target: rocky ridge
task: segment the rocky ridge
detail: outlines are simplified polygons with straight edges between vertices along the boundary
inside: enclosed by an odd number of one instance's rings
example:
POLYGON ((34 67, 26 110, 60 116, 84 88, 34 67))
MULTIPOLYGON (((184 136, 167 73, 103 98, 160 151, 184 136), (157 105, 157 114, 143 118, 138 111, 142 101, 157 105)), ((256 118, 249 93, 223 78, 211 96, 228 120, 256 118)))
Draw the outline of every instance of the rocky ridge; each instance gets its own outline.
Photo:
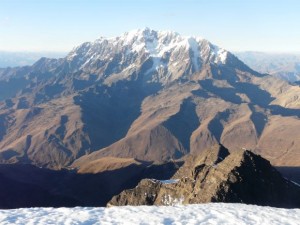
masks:
POLYGON ((300 188, 291 182, 283 178, 278 171, 271 166, 270 162, 255 154, 247 150, 241 150, 230 154, 226 148, 221 145, 208 149, 198 156, 187 156, 185 163, 175 174, 171 179, 162 181, 150 179, 144 179, 133 189, 125 190, 118 195, 113 197, 107 206, 118 205, 163 205, 192 204, 212 202, 230 202, 261 205, 265 205, 277 207, 300 207, 300 188))

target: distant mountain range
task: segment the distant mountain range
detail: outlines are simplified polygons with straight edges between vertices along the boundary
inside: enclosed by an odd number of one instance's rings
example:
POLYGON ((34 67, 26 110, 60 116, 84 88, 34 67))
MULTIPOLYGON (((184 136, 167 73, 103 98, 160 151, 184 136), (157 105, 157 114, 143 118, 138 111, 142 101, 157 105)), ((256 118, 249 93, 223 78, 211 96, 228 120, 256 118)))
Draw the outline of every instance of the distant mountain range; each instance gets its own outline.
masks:
POLYGON ((87 42, 75 48, 64 58, 56 59, 42 58, 31 66, 0 69, 0 162, 5 163, 23 163, 55 169, 68 167, 77 168, 97 168, 98 162, 106 158, 133 158, 137 160, 162 162, 179 158, 190 153, 196 154, 220 142, 233 152, 244 147, 262 155, 278 166, 299 166, 300 126, 300 87, 266 74, 262 74, 251 69, 231 53, 203 39, 195 37, 185 37, 175 32, 167 31, 157 31, 146 28, 125 33, 118 37, 110 38, 100 38, 93 42, 87 42))
POLYGON ((235 55, 250 67, 255 70, 261 73, 267 73, 286 80, 291 82, 300 81, 300 53, 298 54, 271 53, 255 52, 248 51, 246 52, 235 52, 235 55))
POLYGON ((29 66, 33 64, 41 58, 43 57, 56 58, 64 57, 68 53, 60 52, 16 52, 0 51, 0 68, 13 67, 25 66, 29 66))

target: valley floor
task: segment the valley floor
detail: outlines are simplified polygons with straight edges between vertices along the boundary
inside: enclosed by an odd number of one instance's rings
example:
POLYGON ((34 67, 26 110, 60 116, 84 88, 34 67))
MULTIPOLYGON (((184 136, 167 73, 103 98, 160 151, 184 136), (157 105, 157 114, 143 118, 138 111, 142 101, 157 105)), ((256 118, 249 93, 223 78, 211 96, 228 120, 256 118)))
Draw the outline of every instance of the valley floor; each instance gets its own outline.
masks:
POLYGON ((73 208, 30 208, 7 210, 0 210, 0 224, 89 224, 177 224, 236 224, 240 225, 245 224, 265 224, 269 225, 280 224, 300 224, 300 209, 286 209, 239 204, 211 203, 205 204, 179 206, 143 206, 135 207, 131 206, 104 208, 83 208, 79 207, 73 208))

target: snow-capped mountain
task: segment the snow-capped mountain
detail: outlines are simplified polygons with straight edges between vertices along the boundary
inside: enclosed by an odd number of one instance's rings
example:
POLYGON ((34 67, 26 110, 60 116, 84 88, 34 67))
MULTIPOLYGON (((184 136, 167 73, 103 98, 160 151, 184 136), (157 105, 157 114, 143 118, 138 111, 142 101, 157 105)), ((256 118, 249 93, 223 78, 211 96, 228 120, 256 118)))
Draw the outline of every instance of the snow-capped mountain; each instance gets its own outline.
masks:
POLYGON ((121 76, 116 75, 126 71, 127 78, 131 74, 142 69, 145 74, 147 81, 151 81, 165 83, 175 80, 190 73, 199 72, 205 63, 224 64, 226 63, 228 53, 227 51, 212 44, 206 40, 198 37, 186 37, 171 31, 157 31, 146 28, 127 32, 120 36, 112 38, 103 38, 98 39, 94 42, 87 42, 75 48, 68 54, 67 59, 76 69, 82 70, 87 73, 97 73, 102 72, 104 77, 114 74, 116 79, 124 78, 124 74, 121 76))
POLYGON ((11 163, 23 162, 51 168, 59 168, 72 165, 78 167, 104 157, 126 157, 149 161, 162 161, 181 157, 189 153, 200 152, 210 146, 219 143, 234 150, 244 147, 258 152, 277 165, 300 165, 293 156, 298 151, 299 139, 300 92, 298 87, 272 77, 255 72, 229 52, 212 44, 207 40, 196 37, 185 37, 175 32, 167 31, 155 31, 148 28, 128 32, 113 38, 100 38, 94 42, 87 42, 75 48, 63 59, 49 59, 43 58, 30 67, 26 67, 0 70, 0 162, 11 163))

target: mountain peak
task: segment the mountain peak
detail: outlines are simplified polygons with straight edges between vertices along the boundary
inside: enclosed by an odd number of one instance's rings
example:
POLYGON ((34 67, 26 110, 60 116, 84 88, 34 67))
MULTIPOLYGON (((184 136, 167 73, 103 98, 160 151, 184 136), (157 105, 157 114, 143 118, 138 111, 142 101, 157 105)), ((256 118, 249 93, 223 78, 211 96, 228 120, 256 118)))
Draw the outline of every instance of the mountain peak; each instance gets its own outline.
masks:
POLYGON ((160 31, 154 30, 148 27, 144 27, 146 28, 142 28, 129 31, 122 34, 120 38, 125 37, 129 39, 133 39, 137 37, 143 37, 147 40, 148 38, 153 39, 151 38, 167 37, 174 38, 180 36, 180 34, 176 32, 169 30, 164 30, 160 31))
MULTIPOLYGON (((32 66, 28 67, 0 70, 2 99, 0 103, 0 161, 5 163, 18 162, 57 168, 69 165, 82 156, 84 164, 87 158, 93 160, 108 156, 134 158, 141 160, 162 162, 171 159, 176 159, 188 153, 199 153, 218 142, 235 150, 241 146, 257 150, 273 160, 275 165, 300 165, 293 155, 298 154, 299 138, 299 88, 265 75, 260 74, 252 70, 231 54, 203 39, 195 37, 185 37, 171 31, 154 31, 150 29, 143 29, 130 33, 133 41, 126 44, 125 40, 130 40, 128 33, 115 38, 101 38, 93 42, 87 42, 74 49, 66 58, 54 60, 43 58, 32 66)), ((215 163, 219 156, 224 159, 223 154, 211 154, 210 162, 215 163)))
POLYGON ((168 30, 164 31, 158 31, 145 27, 147 28, 133 30, 116 37, 108 38, 102 37, 93 42, 88 42, 84 43, 69 53, 67 59, 75 68, 90 72, 94 72, 103 69, 103 65, 110 64, 109 69, 105 76, 110 76, 110 74, 115 74, 125 70, 132 73, 132 67, 139 71, 143 68, 143 74, 151 74, 155 76, 149 79, 152 81, 163 83, 169 82, 191 73, 200 72, 204 64, 210 63, 213 64, 226 64, 228 52, 225 49, 217 47, 201 37, 187 36, 180 35, 179 33, 168 30))

